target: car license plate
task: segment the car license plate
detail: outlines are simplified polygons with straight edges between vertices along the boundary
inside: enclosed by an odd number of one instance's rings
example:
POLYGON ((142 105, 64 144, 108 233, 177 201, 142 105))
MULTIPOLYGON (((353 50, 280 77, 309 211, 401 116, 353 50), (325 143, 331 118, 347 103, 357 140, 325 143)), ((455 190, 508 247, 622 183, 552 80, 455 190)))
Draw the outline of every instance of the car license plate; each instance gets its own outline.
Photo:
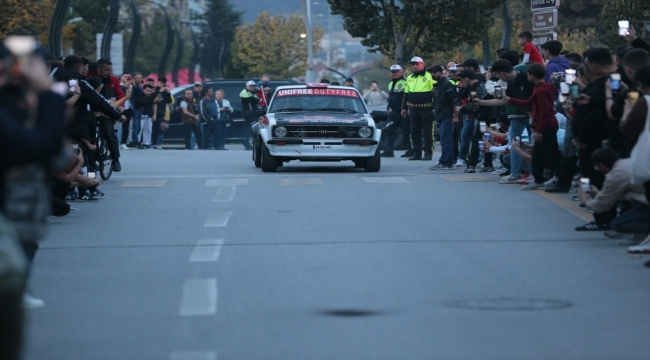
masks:
POLYGON ((313 145, 313 149, 332 149, 332 146, 330 145, 313 145))

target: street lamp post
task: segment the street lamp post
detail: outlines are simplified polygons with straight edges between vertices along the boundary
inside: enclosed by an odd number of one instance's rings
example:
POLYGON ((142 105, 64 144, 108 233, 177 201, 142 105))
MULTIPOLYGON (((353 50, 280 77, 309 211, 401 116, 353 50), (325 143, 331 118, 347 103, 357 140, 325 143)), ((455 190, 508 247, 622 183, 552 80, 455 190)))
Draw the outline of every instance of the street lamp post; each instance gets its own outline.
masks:
POLYGON ((305 5, 305 12, 306 34, 308 45, 308 51, 307 68, 305 78, 305 83, 313 83, 316 81, 315 77, 315 73, 313 67, 313 40, 312 35, 311 12, 311 0, 303 0, 303 5, 305 5))

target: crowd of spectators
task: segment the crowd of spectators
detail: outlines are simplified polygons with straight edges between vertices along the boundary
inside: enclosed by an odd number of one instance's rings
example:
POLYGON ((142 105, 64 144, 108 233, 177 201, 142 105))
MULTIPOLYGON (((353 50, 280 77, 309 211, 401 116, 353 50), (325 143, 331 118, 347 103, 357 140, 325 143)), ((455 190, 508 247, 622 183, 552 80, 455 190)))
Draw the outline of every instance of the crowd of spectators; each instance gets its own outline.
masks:
POLYGON ((553 40, 542 44, 540 52, 532 43, 532 34, 527 31, 518 34, 518 40, 524 49, 523 53, 508 49, 498 49, 498 60, 485 70, 476 59, 469 59, 460 64, 434 65, 425 70, 423 59, 415 56, 411 61, 413 73, 404 79, 401 65, 393 65, 388 97, 389 124, 385 129, 389 146, 380 156, 395 157, 392 146, 397 128, 410 135, 408 151, 402 156, 412 160, 431 160, 436 140, 440 141, 442 151, 438 165, 430 166, 430 170, 453 170, 463 167, 465 173, 486 173, 500 176, 499 184, 519 184, 524 191, 536 190, 557 193, 568 193, 575 189, 573 199, 593 215, 593 221, 576 227, 575 231, 599 231, 627 246, 631 254, 650 254, 650 126, 648 122, 648 106, 650 99, 650 45, 637 35, 632 26, 613 57, 608 49, 601 47, 589 48, 582 54, 565 52, 560 41, 553 40), (495 168, 494 157, 499 158, 499 167, 495 168))

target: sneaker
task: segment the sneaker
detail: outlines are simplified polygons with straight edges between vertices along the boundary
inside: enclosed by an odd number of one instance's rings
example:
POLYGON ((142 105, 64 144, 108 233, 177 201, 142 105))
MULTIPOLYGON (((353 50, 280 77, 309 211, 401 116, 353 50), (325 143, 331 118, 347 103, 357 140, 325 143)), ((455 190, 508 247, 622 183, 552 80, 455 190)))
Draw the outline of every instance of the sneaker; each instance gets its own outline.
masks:
POLYGON ((632 234, 625 233, 621 233, 614 230, 609 230, 604 233, 604 237, 605 236, 612 239, 618 239, 627 238, 631 236, 632 234))
POLYGON ((550 185, 545 186, 544 190, 545 192, 554 193, 567 193, 571 190, 567 188, 563 188, 557 183, 553 183, 550 185))
POLYGON ((469 166, 465 169, 464 173, 476 173, 475 167, 469 166))
POLYGON ((45 306, 44 301, 41 299, 35 298, 24 292, 23 297, 23 303, 22 305, 24 310, 30 310, 42 308, 45 306))
POLYGON ((68 212, 73 213, 78 213, 79 211, 79 209, 74 207, 70 207, 70 211, 68 212))
POLYGON ((380 157, 385 157, 390 158, 395 157, 394 153, 392 151, 388 152, 390 151, 385 151, 380 154, 380 157))
POLYGON ((112 170, 115 172, 120 172, 121 170, 121 165, 119 161, 119 159, 114 159, 112 163, 112 170))
POLYGON ((162 147, 158 145, 153 145, 152 148, 155 149, 162 149, 162 147))
POLYGON ((105 197, 105 193, 98 189, 95 189, 97 190, 91 192, 90 195, 95 197, 98 198, 103 198, 105 197))
POLYGON ((99 201, 99 199, 87 193, 83 195, 82 195, 77 198, 78 201, 89 201, 95 202, 99 201))
POLYGON ((620 246, 621 245, 628 246, 639 246, 644 240, 645 234, 632 234, 627 237, 619 241, 620 246))
POLYGON ((554 176, 554 177, 545 182, 544 184, 546 187, 551 186, 554 184, 558 184, 556 183, 560 180, 556 177, 558 176, 554 176))
POLYGON ((529 191, 543 189, 544 185, 533 182, 521 188, 522 191, 529 191))
POLYGON ((502 175, 509 171, 504 167, 501 168, 496 170, 495 170, 491 172, 491 175, 502 175))
POLYGON ((460 159, 458 159, 455 165, 457 167, 462 167, 466 165, 465 161, 460 159))
POLYGON ((492 166, 488 166, 490 167, 484 167, 478 172, 483 173, 489 173, 487 172, 491 173, 495 171, 495 168, 492 166))
POLYGON ((580 201, 580 197, 578 195, 572 196, 571 200, 572 199, 574 201, 580 201))
POLYGON ((453 165, 444 165, 440 163, 437 164, 437 165, 429 167, 429 170, 448 170, 455 169, 455 166, 453 165))
POLYGON ((65 200, 68 201, 76 201, 78 197, 78 194, 76 190, 70 190, 66 196, 65 200))
POLYGON ((576 227, 575 230, 578 231, 600 231, 609 230, 609 225, 603 225, 599 224, 594 221, 585 224, 581 226, 576 227))
POLYGON ((522 178, 516 182, 518 183, 516 184, 522 185, 526 185, 530 184, 534 182, 534 178, 530 176, 526 177, 522 176, 522 178))
POLYGON ((125 144, 121 144, 120 147, 121 150, 129 150, 129 147, 125 144))
POLYGON ((432 155, 427 153, 425 153, 422 159, 424 161, 431 161, 432 159, 432 155))
POLYGON ((510 176, 506 176, 502 178, 499 182, 499 184, 517 184, 517 181, 521 179, 520 177, 515 177, 511 175, 510 176))
MULTIPOLYGON (((648 235, 641 243, 635 246, 629 247, 628 250, 629 253, 638 254, 650 254, 650 235, 648 235)), ((646 265, 647 267, 647 262, 646 265)))
POLYGON ((410 158, 413 154, 413 152, 412 151, 408 151, 406 152, 402 155, 399 157, 406 158, 410 158))

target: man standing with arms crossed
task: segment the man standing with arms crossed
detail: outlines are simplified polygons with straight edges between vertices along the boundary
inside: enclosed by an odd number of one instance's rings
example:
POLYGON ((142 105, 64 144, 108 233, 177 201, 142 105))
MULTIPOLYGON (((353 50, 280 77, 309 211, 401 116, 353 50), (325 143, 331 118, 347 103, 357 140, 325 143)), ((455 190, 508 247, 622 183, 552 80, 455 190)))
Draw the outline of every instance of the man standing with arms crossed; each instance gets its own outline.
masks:
POLYGON ((432 77, 426 70, 422 58, 416 56, 411 59, 411 63, 414 73, 408 76, 404 92, 405 94, 401 114, 405 119, 408 113, 410 120, 411 134, 413 150, 413 155, 408 160, 432 160, 432 156, 431 152, 433 139, 431 138, 433 119, 433 96, 432 92, 434 85, 434 81, 432 77), (426 135, 426 142, 424 145, 424 157, 422 157, 422 139, 423 129, 426 135))
POLYGON ((401 125, 408 144, 408 151, 401 157, 409 157, 413 155, 410 139, 410 128, 408 120, 403 117, 401 111, 406 83, 406 81, 403 76, 403 68, 399 65, 391 65, 390 70, 392 75, 392 79, 388 86, 389 95, 387 107, 388 117, 388 123, 385 128, 386 134, 386 150, 379 156, 386 157, 394 157, 393 151, 395 139, 395 132, 401 125))

